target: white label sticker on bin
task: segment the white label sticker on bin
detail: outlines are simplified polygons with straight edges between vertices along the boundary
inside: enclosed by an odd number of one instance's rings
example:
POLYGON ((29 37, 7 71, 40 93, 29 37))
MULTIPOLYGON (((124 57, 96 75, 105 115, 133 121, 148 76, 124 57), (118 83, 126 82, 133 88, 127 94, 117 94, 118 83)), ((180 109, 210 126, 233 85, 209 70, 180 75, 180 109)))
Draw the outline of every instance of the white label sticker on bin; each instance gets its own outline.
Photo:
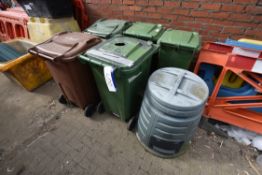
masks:
POLYGON ((112 92, 116 92, 117 90, 115 86, 113 75, 114 71, 114 68, 110 66, 105 66, 104 69, 104 75, 107 86, 109 91, 112 92))

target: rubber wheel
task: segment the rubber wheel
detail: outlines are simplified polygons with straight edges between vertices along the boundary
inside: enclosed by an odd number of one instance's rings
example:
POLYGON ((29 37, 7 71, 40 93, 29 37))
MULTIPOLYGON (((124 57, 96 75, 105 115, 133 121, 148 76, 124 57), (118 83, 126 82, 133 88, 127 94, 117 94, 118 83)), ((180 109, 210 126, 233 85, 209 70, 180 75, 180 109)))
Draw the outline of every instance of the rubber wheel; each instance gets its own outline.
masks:
POLYGON ((129 131, 134 131, 135 128, 138 120, 138 117, 136 116, 134 117, 133 117, 128 121, 127 128, 129 131))
POLYGON ((97 106, 97 112, 100 114, 104 113, 105 111, 104 107, 102 103, 103 102, 99 102, 97 106))
POLYGON ((64 95, 61 95, 58 100, 61 104, 67 105, 68 103, 68 102, 64 95))
POLYGON ((93 113, 94 115, 95 110, 95 106, 93 105, 89 105, 85 107, 84 112, 85 116, 89 118, 92 117, 93 113))

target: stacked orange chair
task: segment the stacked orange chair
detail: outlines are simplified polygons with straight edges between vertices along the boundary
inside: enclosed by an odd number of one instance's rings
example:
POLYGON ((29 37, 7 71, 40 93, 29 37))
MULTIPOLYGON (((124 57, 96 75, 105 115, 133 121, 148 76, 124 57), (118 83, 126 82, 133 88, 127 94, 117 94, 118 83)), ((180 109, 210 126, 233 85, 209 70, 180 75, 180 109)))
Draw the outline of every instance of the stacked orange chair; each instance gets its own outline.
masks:
POLYGON ((205 117, 214 119, 256 132, 262 134, 262 113, 254 109, 262 109, 262 51, 260 50, 245 49, 224 44, 216 43, 206 43, 203 47, 200 53, 194 72, 198 74, 202 64, 208 65, 212 65, 218 67, 220 71, 212 92, 207 103, 204 114, 205 117), (224 79, 227 73, 228 72, 232 72, 238 76, 247 84, 251 86, 256 90, 256 94, 252 95, 236 96, 228 96, 224 97, 218 96, 219 91, 223 84, 224 79))
POLYGON ((1 11, 0 14, 0 40, 3 41, 4 41, 16 38, 29 38, 29 36, 27 28, 27 23, 29 18, 28 16, 21 7, 18 7, 14 8, 8 9, 5 11, 1 11))

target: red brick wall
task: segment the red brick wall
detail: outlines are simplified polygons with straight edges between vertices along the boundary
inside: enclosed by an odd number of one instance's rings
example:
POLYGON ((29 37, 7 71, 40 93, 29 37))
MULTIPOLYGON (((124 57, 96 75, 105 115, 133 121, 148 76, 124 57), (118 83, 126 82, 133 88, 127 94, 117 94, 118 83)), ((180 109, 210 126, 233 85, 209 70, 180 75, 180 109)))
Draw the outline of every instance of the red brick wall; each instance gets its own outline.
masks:
POLYGON ((184 30, 195 31, 199 32, 202 36, 204 40, 222 40, 228 37, 235 39, 245 37, 262 40, 262 0, 85 0, 89 16, 92 22, 100 18, 117 18, 135 21, 143 21, 148 22, 161 23, 168 27, 184 30))

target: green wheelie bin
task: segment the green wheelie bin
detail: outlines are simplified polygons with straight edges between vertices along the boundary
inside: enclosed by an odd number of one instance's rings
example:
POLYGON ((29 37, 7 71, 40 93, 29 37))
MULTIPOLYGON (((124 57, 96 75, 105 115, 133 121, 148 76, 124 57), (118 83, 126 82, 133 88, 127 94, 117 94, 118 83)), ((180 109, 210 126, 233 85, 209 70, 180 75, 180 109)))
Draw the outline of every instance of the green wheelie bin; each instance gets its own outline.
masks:
POLYGON ((124 30, 130 26, 130 22, 124 20, 114 19, 101 19, 97 21, 92 25, 88 28, 83 31, 86 32, 96 36, 100 37, 104 39, 108 39, 118 34, 122 34, 124 30))
POLYGON ((165 30, 163 26, 164 25, 158 24, 149 23, 139 22, 134 22, 127 30, 123 32, 124 35, 133 37, 149 41, 156 43, 165 30))
POLYGON ((158 64, 158 68, 167 67, 176 67, 185 69, 189 69, 195 58, 201 46, 201 42, 199 34, 196 32, 191 32, 179 30, 177 30, 167 29, 163 34, 158 41, 159 46, 160 44, 159 55, 158 64))
POLYGON ((120 118, 121 120, 126 122, 138 113, 150 71, 150 65, 152 56, 158 51, 158 47, 151 42, 147 42, 139 39, 122 36, 117 36, 98 45, 92 48, 80 56, 81 59, 88 62, 92 70, 102 101, 102 103, 106 111, 114 114, 120 118))

